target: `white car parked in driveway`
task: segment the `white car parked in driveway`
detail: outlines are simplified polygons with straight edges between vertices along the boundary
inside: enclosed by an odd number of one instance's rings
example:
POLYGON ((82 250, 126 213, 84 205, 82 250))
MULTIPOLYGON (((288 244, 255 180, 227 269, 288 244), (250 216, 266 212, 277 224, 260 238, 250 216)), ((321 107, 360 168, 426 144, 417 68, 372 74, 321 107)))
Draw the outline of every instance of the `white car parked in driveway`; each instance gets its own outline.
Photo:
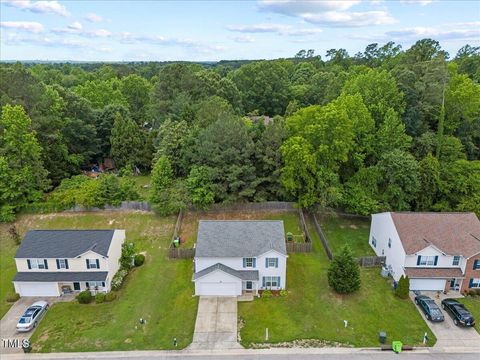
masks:
POLYGON ((47 310, 50 305, 45 301, 39 301, 32 304, 25 312, 21 317, 16 327, 18 332, 25 332, 29 331, 37 326, 39 322, 47 310))

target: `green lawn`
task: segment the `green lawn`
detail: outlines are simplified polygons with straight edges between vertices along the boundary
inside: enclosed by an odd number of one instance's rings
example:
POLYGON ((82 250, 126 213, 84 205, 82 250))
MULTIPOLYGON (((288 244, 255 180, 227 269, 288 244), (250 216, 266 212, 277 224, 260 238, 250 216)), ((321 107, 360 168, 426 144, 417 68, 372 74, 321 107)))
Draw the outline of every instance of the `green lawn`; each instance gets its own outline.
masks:
POLYGON ((464 298, 459 298, 458 300, 463 303, 472 314, 476 322, 476 327, 475 325, 476 331, 480 333, 480 297, 469 297, 471 296, 464 298))
POLYGON ((4 224, 0 224, 0 319, 6 313, 12 304, 6 303, 6 297, 7 293, 14 293, 14 288, 11 281, 16 272, 15 264, 13 258, 15 254, 17 247, 14 242, 8 235, 8 226, 4 224))
MULTIPOLYGON (((127 240, 135 243, 138 250, 147 252, 145 264, 131 273, 119 294, 118 299, 111 303, 83 305, 74 302, 54 304, 32 336, 34 350, 42 352, 77 351, 97 351, 147 349, 171 349, 174 336, 178 341, 178 349, 188 345, 192 339, 197 306, 197 298, 193 297, 193 285, 191 281, 192 267, 192 260, 169 260, 166 253, 175 222, 173 217, 163 218, 150 214, 126 212, 103 212, 101 213, 23 216, 16 222, 22 233, 29 228, 119 228, 126 229, 127 240), (147 319, 145 325, 139 325, 139 318, 147 319)), ((4 284, 4 266, 8 271, 7 283, 15 273, 13 259, 6 256, 2 253, 2 288, 4 284)))
POLYGON ((346 217, 335 215, 329 215, 319 214, 317 218, 323 231, 331 250, 334 255, 340 252, 340 251, 345 244, 349 245, 353 252, 354 256, 358 257, 365 256, 376 256, 369 244, 369 238, 370 220, 353 217, 346 217))
POLYGON ((341 296, 334 293, 328 288, 327 277, 328 261, 317 236, 310 227, 314 248, 314 252, 307 254, 289 254, 287 266, 287 283, 288 293, 286 297, 265 298, 256 299, 252 302, 239 302, 239 316, 245 321, 241 333, 243 346, 250 346, 254 343, 264 343, 265 328, 269 328, 269 341, 273 343, 303 339, 318 339, 348 344, 359 347, 378 346, 378 332, 382 330, 387 332, 387 341, 400 340, 407 345, 421 345, 424 332, 428 333, 432 345, 436 340, 411 301, 397 299, 392 293, 390 284, 380 276, 378 268, 363 268, 361 272, 362 286, 358 293, 347 296, 341 296), (348 327, 344 328, 343 319, 348 320, 348 327))
POLYGON ((150 184, 150 175, 139 175, 137 176, 129 176, 130 179, 134 181, 137 186, 137 189, 142 198, 142 200, 148 200, 150 188, 148 187, 143 187, 147 185, 149 186, 150 184))

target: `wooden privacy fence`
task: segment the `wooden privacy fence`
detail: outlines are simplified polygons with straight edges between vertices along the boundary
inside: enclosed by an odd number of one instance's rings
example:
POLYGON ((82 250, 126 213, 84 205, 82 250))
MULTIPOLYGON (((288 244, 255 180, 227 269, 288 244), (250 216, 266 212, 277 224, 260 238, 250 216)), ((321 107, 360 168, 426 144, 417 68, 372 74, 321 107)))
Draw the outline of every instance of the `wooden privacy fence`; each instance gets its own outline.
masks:
POLYGON ((169 250, 169 258, 176 259, 181 259, 194 258, 195 254, 195 248, 178 248, 170 247, 169 250))
POLYGON ((192 207, 188 210, 208 213, 224 212, 233 211, 267 211, 272 210, 285 211, 289 211, 296 210, 295 203, 291 202, 271 201, 266 202, 256 203, 244 203, 222 204, 212 204, 209 208, 205 210, 197 209, 194 207, 192 207))
POLYGON ((311 252, 312 250, 312 244, 311 242, 299 243, 291 242, 287 242, 286 245, 287 253, 304 253, 311 252))
POLYGON ((91 212, 106 211, 104 210, 111 211, 133 210, 148 211, 152 211, 152 208, 149 202, 143 201, 122 201, 120 205, 116 206, 106 205, 102 208, 98 208, 94 207, 92 208, 88 208, 78 205, 76 205, 70 209, 64 211, 66 212, 91 212))
POLYGON ((315 229, 317 233, 318 234, 322 244, 329 259, 330 260, 334 259, 333 258, 333 255, 329 247, 325 236, 322 230, 316 217, 315 213, 312 213, 312 216, 314 224, 315 229))
MULTIPOLYGON (((305 215, 304 209, 302 208, 298 210, 300 223, 301 225, 302 230, 305 235, 305 242, 311 244, 312 241, 311 240, 310 234, 308 228, 306 224, 305 215)), ((311 252, 311 248, 310 246, 310 250, 311 252)))
POLYGON ((357 258, 358 264, 363 267, 371 267, 383 265, 385 264, 386 258, 385 256, 371 256, 367 257, 361 257, 357 258))

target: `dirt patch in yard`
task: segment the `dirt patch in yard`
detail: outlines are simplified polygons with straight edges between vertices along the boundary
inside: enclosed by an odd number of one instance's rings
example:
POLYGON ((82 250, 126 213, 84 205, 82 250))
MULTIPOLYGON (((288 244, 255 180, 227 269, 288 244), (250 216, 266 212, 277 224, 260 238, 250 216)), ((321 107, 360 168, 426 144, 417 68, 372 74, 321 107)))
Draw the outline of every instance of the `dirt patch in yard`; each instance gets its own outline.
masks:
POLYGON ((353 347, 352 345, 346 344, 330 341, 315 339, 299 339, 301 340, 296 340, 288 342, 274 343, 254 343, 249 347, 256 349, 279 348, 311 348, 334 347, 353 347))

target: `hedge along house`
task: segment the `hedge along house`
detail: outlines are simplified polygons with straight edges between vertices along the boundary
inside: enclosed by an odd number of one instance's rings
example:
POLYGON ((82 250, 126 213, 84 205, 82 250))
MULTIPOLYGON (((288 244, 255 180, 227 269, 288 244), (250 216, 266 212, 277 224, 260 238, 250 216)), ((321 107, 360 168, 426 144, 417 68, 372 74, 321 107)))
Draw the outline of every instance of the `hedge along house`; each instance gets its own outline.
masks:
POLYGON ((425 213, 403 212, 387 212, 372 215, 369 243, 378 256, 386 256, 386 264, 393 278, 398 281, 402 275, 408 275, 410 279, 410 290, 439 291, 467 291, 474 288, 480 288, 480 221, 474 213, 425 213))
POLYGON ((122 245, 125 240, 125 230, 31 230, 25 235, 15 256, 17 271, 13 281, 16 292, 23 296, 60 296, 64 293, 77 292, 89 289, 93 292, 95 291, 106 292, 110 291, 111 280, 119 268, 119 260, 121 255, 122 245))
POLYGON ((258 294, 258 290, 263 290, 267 289, 276 290, 284 289, 286 285, 286 274, 287 256, 283 221, 207 221, 201 220, 199 224, 195 258, 195 272, 192 279, 195 284, 195 295, 226 296, 239 296, 245 293, 258 294))

